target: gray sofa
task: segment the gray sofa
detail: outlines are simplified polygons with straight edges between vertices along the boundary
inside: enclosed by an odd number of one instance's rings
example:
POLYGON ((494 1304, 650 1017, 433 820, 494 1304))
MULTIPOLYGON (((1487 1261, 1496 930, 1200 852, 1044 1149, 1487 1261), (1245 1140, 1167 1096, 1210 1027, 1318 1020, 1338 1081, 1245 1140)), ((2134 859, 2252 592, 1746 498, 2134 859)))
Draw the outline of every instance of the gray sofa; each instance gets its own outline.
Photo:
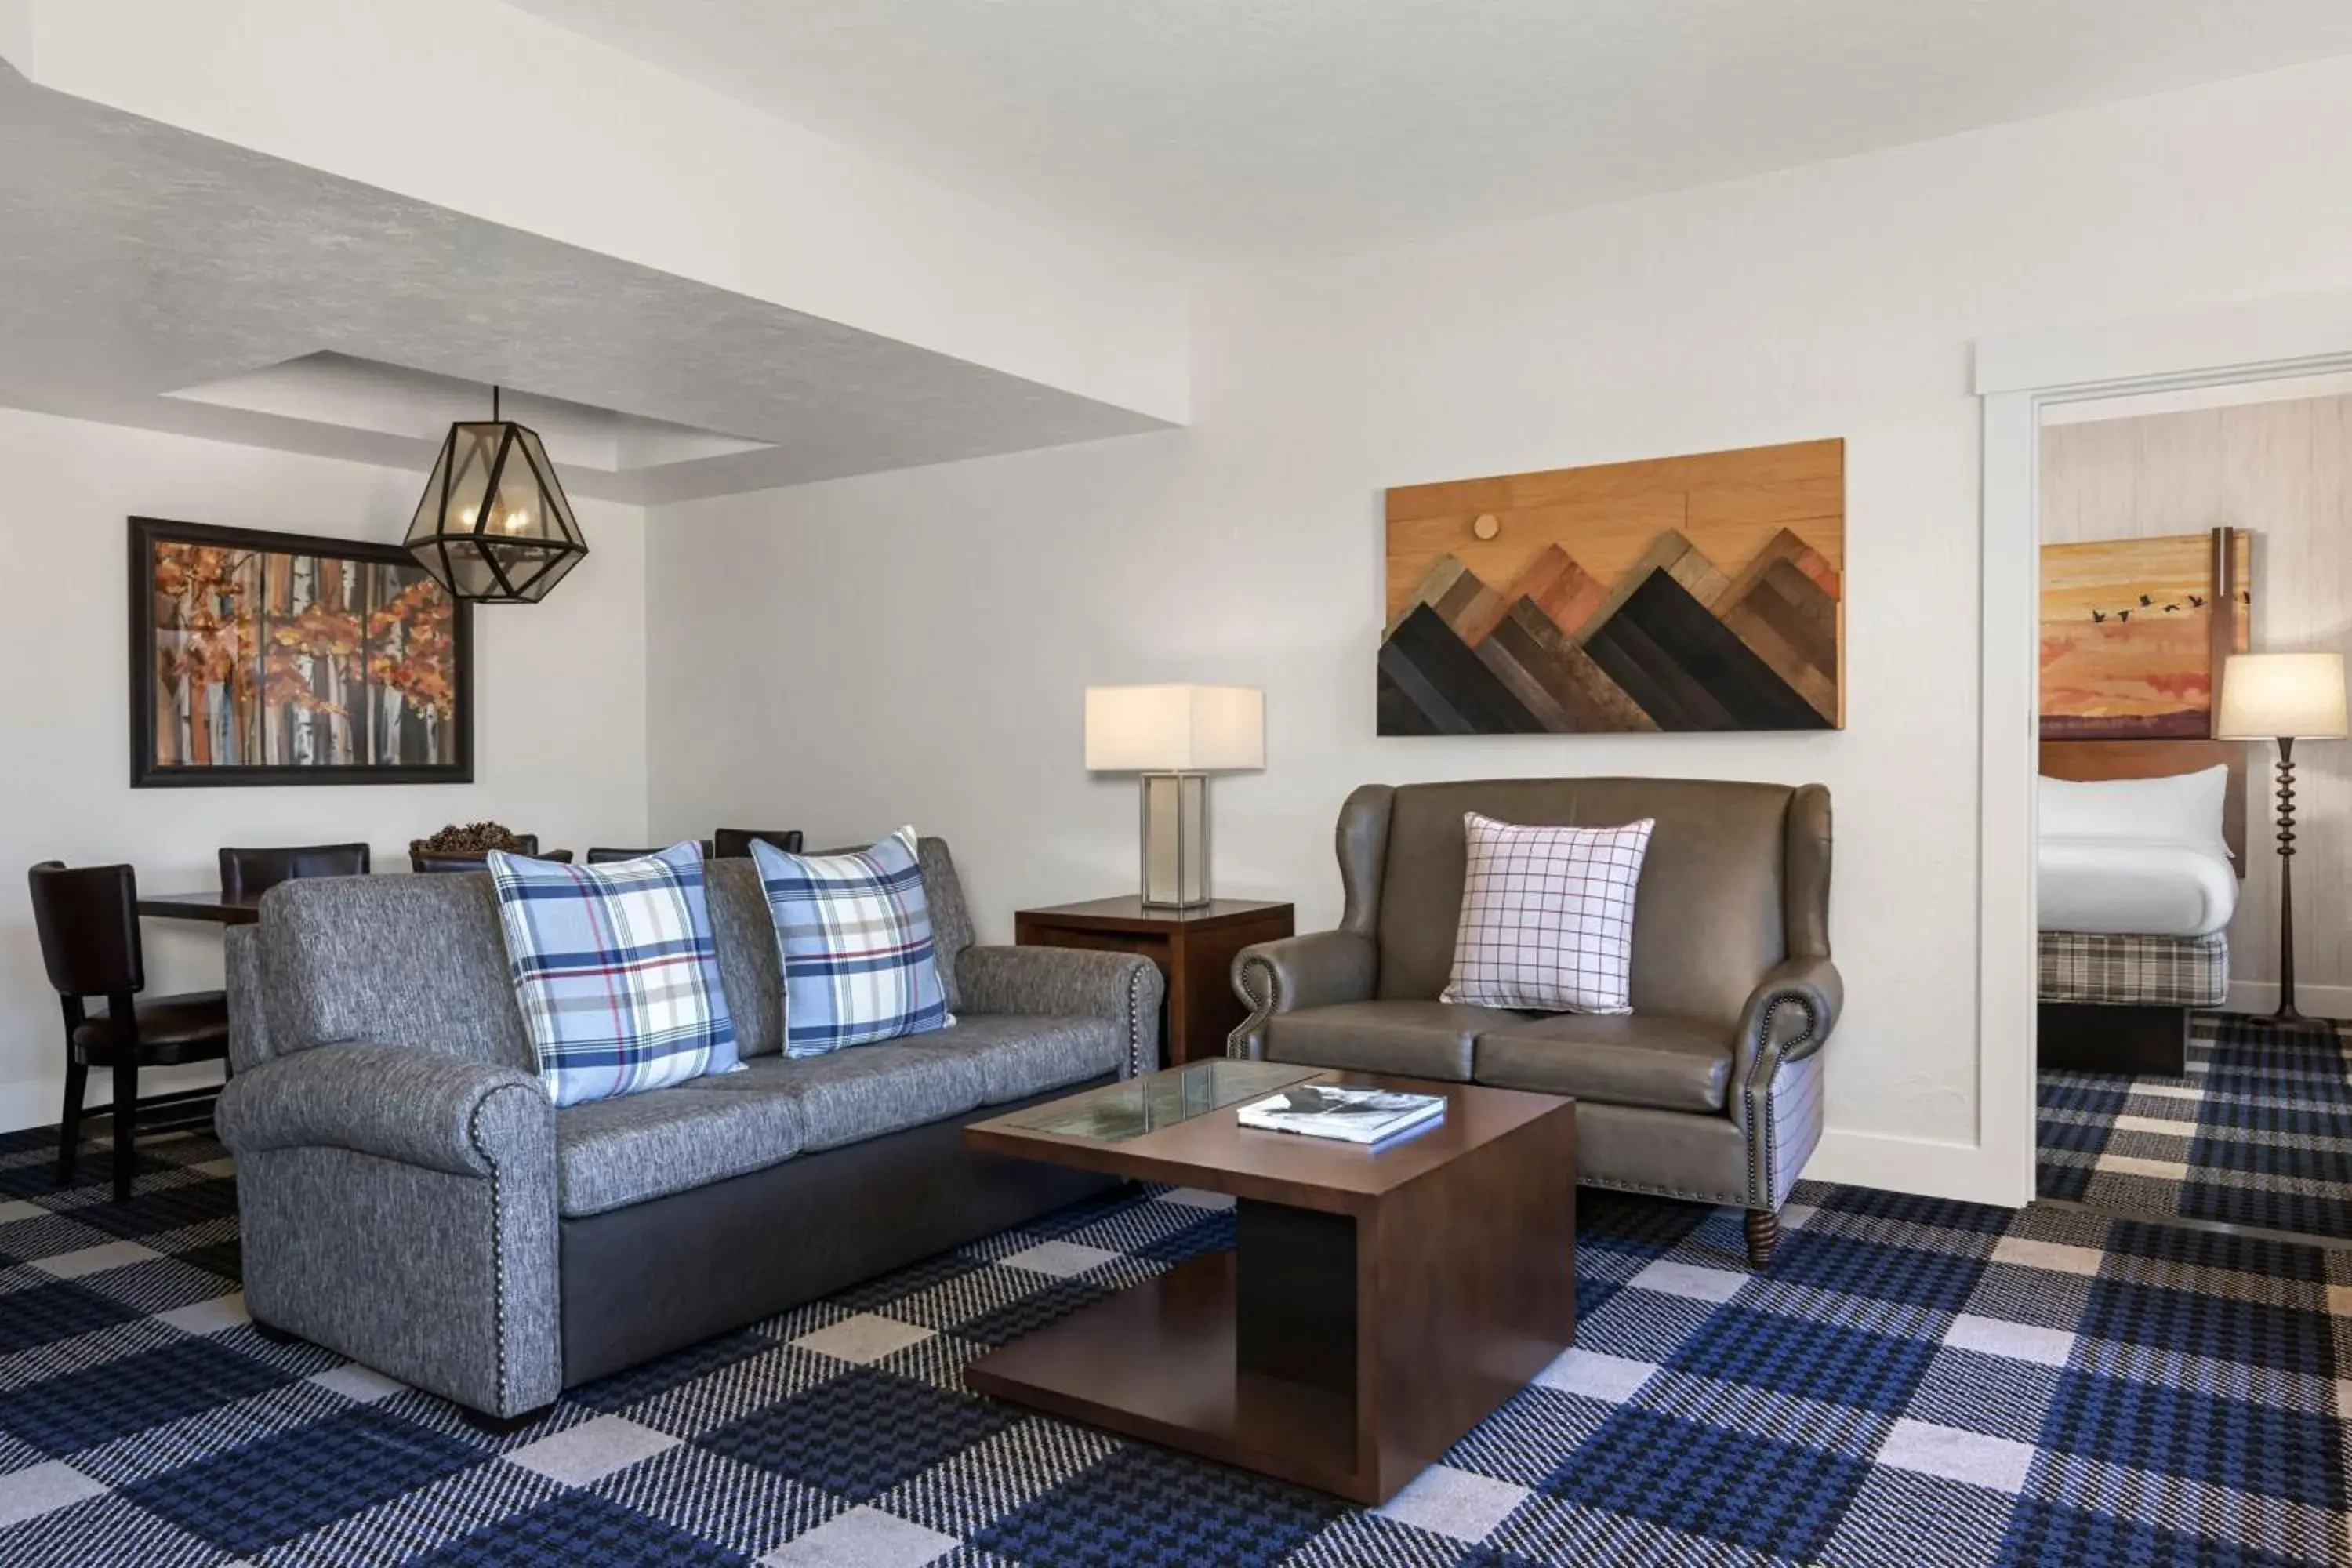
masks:
POLYGON ((768 911, 751 861, 712 861, 709 894, 719 963, 747 1071, 557 1110, 541 1087, 509 973, 494 892, 487 875, 330 879, 284 883, 264 899, 258 925, 231 932, 232 1078, 217 1102, 216 1126, 236 1159, 247 1308, 265 1330, 311 1341, 494 1418, 524 1418, 574 1386, 1106 1190, 1107 1178, 964 1151, 958 1133, 966 1122, 1157 1067, 1160 975, 1147 960, 1106 952, 977 946, 946 845, 925 839, 920 858, 953 1027, 802 1060, 781 1056, 781 975, 768 911))
POLYGON ((1746 1207, 1749 1260, 1768 1264, 1778 1235, 1777 1214, 1821 1135, 1821 1049, 1836 1023, 1843 990, 1827 942, 1832 831, 1829 795, 1822 786, 1640 778, 1554 778, 1360 787, 1343 805, 1336 837, 1346 901, 1339 929, 1248 947, 1234 961, 1234 986, 1252 1012, 1231 1038, 1233 1055, 1570 1095, 1578 1100, 1579 1180, 1586 1184, 1746 1207), (1548 1015, 1444 1003, 1465 876, 1465 812, 1522 824, 1605 826, 1656 818, 1637 893, 1628 1016, 1548 1015))

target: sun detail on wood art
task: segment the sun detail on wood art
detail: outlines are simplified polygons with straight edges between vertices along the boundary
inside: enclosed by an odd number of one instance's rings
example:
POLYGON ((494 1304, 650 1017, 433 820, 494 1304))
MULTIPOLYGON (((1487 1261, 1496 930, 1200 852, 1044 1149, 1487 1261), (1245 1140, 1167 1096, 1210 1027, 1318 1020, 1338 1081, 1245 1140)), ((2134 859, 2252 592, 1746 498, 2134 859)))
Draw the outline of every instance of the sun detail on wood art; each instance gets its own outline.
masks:
POLYGON ((1382 735, 1835 729, 1843 726, 1843 442, 1828 440, 1397 489, 1387 492, 1387 625, 1378 660, 1378 731, 1382 735))

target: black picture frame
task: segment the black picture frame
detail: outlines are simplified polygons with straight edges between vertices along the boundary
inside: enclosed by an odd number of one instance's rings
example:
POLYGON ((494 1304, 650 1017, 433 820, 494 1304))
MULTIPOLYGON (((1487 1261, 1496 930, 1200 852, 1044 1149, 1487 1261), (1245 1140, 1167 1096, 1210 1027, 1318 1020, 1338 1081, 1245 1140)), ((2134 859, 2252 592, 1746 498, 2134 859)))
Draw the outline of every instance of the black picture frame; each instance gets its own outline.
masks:
MULTIPOLYGON (((174 543, 294 558, 397 568, 411 586, 423 569, 398 545, 133 516, 128 520, 128 666, 131 782, 133 788, 438 784, 469 784, 474 780, 472 605, 438 591, 449 599, 448 643, 452 674, 447 721, 432 732, 440 761, 365 761, 375 737, 375 705, 362 701, 341 718, 360 726, 360 738, 351 743, 363 757, 351 762, 245 763, 180 762, 160 755, 158 710, 163 699, 156 617, 158 545, 174 543)), ((364 639, 356 657, 363 671, 369 656, 364 639)), ((266 705, 256 723, 271 721, 266 705)), ((267 681, 266 667, 257 667, 256 678, 267 681)), ((359 614, 362 628, 368 624, 364 605, 359 614)))

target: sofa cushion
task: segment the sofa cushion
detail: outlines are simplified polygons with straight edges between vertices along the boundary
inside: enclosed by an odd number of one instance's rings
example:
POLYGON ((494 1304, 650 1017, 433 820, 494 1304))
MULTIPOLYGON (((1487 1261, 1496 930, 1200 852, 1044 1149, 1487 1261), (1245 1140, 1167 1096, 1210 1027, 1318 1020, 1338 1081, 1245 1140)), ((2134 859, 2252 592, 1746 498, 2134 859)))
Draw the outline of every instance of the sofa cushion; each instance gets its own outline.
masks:
POLYGON ((697 1084, 739 1081, 749 1074, 698 1079, 693 1084, 583 1103, 561 1110, 555 1115, 560 1213, 568 1217, 595 1214, 687 1190, 777 1163, 799 1152, 803 1143, 797 1100, 787 1095, 714 1095, 697 1092, 697 1084))
POLYGON ((1127 1055, 1124 1027, 1107 1017, 1007 1015, 966 1015, 950 1028, 908 1037, 904 1044, 939 1047, 964 1054, 982 1072, 983 1104, 999 1104, 1090 1079, 1123 1068, 1127 1055))
POLYGON ((1494 1087, 1543 1091, 1601 1102, 1718 1114, 1725 1110, 1733 1055, 1732 1028, 1674 1015, 1597 1016, 1561 1014, 1517 1021, 1484 1031, 1476 1040, 1475 1081, 1494 1087))
POLYGON ((486 858, 500 904, 506 947, 519 1000, 535 1047, 539 1073, 557 1108, 670 1087, 705 1073, 732 1071, 737 1060, 735 1028, 719 973, 705 895, 704 858, 698 845, 688 841, 642 858, 598 866, 560 864, 491 849, 486 858))
POLYGON ((784 1049, 789 1056, 811 1057, 846 1047, 922 1033, 954 1022, 946 1004, 914 831, 908 826, 862 850, 819 856, 788 855, 755 839, 752 853, 774 921, 784 983, 784 1049))
POLYGON ((688 1093, 783 1099, 796 1106, 803 1136, 802 1151, 813 1152, 848 1144, 976 1109, 982 1102, 983 1076, 980 1063, 964 1051, 940 1045, 897 1041, 887 1044, 856 1047, 812 1058, 773 1057, 753 1061, 742 1073, 705 1078, 683 1088, 688 1093))
POLYGON ((1627 1015, 1634 901, 1643 863, 1654 823, 1649 818, 1609 828, 1509 825, 1471 811, 1465 816, 1467 868, 1451 978, 1440 999, 1496 1007, 1608 1015, 1627 1015))
POLYGON ((1266 1022, 1266 1058, 1282 1062, 1466 1082, 1472 1075, 1474 1042, 1484 1030, 1522 1021, 1525 1015, 1502 1009, 1427 1001, 1401 999, 1334 1005, 1275 1015, 1266 1022))

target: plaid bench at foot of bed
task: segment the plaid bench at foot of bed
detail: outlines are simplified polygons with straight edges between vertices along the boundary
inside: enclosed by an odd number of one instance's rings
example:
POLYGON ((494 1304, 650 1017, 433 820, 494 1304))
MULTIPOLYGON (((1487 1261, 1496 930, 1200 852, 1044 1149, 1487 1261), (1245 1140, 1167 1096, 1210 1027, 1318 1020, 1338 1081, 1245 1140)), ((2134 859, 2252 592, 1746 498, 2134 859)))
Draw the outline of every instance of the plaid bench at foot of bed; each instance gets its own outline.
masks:
POLYGON ((2225 932, 2187 938, 2042 931, 2039 940, 2039 996, 2042 1001, 2114 1005, 2214 1006, 2222 1003, 2228 988, 2228 948, 2225 932))

